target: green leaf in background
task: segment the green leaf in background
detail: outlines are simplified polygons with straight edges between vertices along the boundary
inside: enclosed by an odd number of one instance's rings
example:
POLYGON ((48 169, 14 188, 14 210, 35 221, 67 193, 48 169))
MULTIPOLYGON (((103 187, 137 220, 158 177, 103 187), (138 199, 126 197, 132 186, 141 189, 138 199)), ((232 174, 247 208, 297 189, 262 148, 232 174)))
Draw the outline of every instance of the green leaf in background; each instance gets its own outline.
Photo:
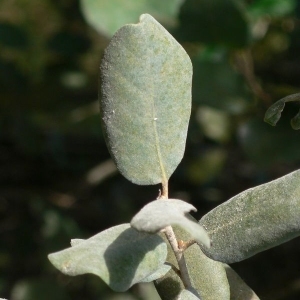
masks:
POLYGON ((259 300, 258 296, 255 293, 240 277, 229 265, 224 264, 224 265, 229 283, 230 287, 230 300, 259 300))
POLYGON ((136 22, 141 14, 148 13, 152 15, 160 22, 167 26, 174 26, 177 22, 177 15, 181 5, 184 0, 163 0, 165 1, 157 0, 108 0, 81 0, 81 5, 83 13, 89 24, 101 33, 109 37, 113 35, 119 28, 126 24, 136 22))
POLYGON ((197 42, 216 45, 223 45, 231 47, 245 47, 249 41, 249 31, 246 19, 246 13, 243 1, 225 0, 186 0, 182 7, 179 18, 182 25, 178 29, 175 36, 181 41, 190 42, 197 42))
POLYGON ((207 231, 212 241, 212 245, 209 249, 204 247, 202 249, 206 255, 213 259, 227 263, 237 262, 245 259, 260 252, 276 246, 300 235, 300 224, 299 220, 300 212, 300 169, 276 180, 247 190, 237 195, 214 209, 204 216, 199 222, 207 231))
MULTIPOLYGON (((269 107, 265 114, 264 121, 268 123, 273 126, 275 126, 280 118, 283 110, 285 106, 285 103, 290 102, 300 101, 300 93, 296 93, 283 98, 274 103, 273 105, 269 107)), ((297 115, 291 120, 291 125, 294 130, 300 129, 300 110, 297 115)))
POLYGON ((191 90, 192 68, 191 62, 185 51, 165 29, 150 15, 141 15, 140 23, 124 26, 115 34, 106 50, 101 66, 102 80, 102 90, 101 107, 103 123, 108 147, 121 173, 132 182, 139 184, 155 184, 167 181, 176 168, 183 156, 191 107, 191 90))
POLYGON ((0 25, 0 45, 2 45, 8 47, 20 49, 24 49, 28 46, 29 42, 28 38, 27 33, 22 27, 17 26, 13 24, 1 22, 0 25))
POLYGON ((201 130, 205 136, 217 142, 222 144, 230 141, 232 133, 232 116, 224 111, 219 109, 216 109, 210 106, 204 105, 200 105, 197 109, 196 116, 197 121, 201 127, 201 130))
POLYGON ((49 255, 49 259, 53 265, 63 273, 72 276, 90 273, 97 275, 112 289, 120 292, 126 290, 136 283, 141 281, 157 271, 164 263, 167 255, 167 246, 159 235, 151 234, 141 233, 131 228, 129 224, 123 224, 108 229, 86 240, 76 240, 72 247, 49 255))
POLYGON ((71 299, 68 294, 66 290, 59 284, 55 281, 48 278, 35 278, 37 279, 22 280, 17 282, 13 288, 10 295, 9 299, 18 300, 38 300, 36 299, 43 300, 69 300, 71 299))
MULTIPOLYGON (((230 294, 228 282, 224 266, 222 263, 212 260, 205 255, 197 244, 194 244, 186 249, 184 253, 185 260, 188 268, 191 281, 193 287, 200 297, 201 300, 214 300, 219 299, 226 300, 230 300, 230 294)), ((155 281, 155 283, 157 290, 163 300, 175 299, 182 291, 184 287, 179 277, 172 268, 165 276, 155 281)), ((174 226, 174 231, 178 240, 188 241, 193 237, 181 228, 177 226, 174 226)), ((170 263, 178 268, 177 262, 171 247, 167 243, 168 249, 167 263, 170 263)), ((190 216, 189 214, 190 220, 195 220, 190 216)))
MULTIPOLYGON (((239 134, 239 140, 245 154, 254 162, 259 166, 266 168, 279 163, 292 163, 298 161, 300 158, 300 153, 299 149, 300 145, 299 135, 298 131, 291 130, 288 121, 295 112, 291 111, 292 114, 284 114, 282 122, 280 122, 276 128, 274 128, 265 123, 259 118, 253 118, 240 126, 238 134, 239 134)), ((286 110, 289 109, 289 113, 291 109, 287 107, 286 110)))
POLYGON ((190 161, 187 168, 187 176, 192 183, 199 185, 206 183, 216 178, 220 173, 220 172, 224 167, 226 163, 226 160, 228 156, 225 149, 217 146, 208 148, 204 153, 199 153, 199 157, 196 158, 190 161))
POLYGON ((212 52, 210 57, 206 57, 206 53, 201 53, 193 59, 194 72, 193 81, 193 99, 197 104, 204 105, 211 107, 233 114, 239 114, 248 109, 250 104, 248 92, 246 90, 244 80, 232 67, 229 62, 229 56, 225 53, 218 53, 216 50, 214 56, 212 52))
POLYGON ((273 17, 282 17, 289 14, 293 13, 295 9, 296 5, 296 0, 257 0, 255 1, 251 1, 248 6, 247 10, 251 17, 255 17, 256 18, 264 16, 273 17))
POLYGON ((181 200, 173 199, 159 199, 151 202, 142 208, 133 218, 131 222, 131 226, 142 232, 148 232, 153 233, 157 232, 166 227, 170 225, 177 225, 181 227, 185 230, 190 233, 193 239, 197 240, 197 242, 202 243, 208 247, 210 246, 210 240, 207 234, 204 229, 195 222, 186 217, 186 213, 190 212, 191 210, 196 211, 195 207, 188 203, 181 200))

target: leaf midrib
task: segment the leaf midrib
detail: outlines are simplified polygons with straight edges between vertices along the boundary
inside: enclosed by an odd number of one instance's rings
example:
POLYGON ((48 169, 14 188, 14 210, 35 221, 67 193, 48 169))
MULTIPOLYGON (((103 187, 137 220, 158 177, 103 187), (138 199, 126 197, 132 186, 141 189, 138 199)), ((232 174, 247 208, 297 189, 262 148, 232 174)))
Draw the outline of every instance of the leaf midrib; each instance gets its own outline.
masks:
MULTIPOLYGON (((155 92, 154 85, 154 78, 155 77, 151 76, 150 81, 151 94, 149 98, 150 98, 152 114, 152 119, 153 129, 155 140, 155 144, 156 152, 159 164, 159 167, 161 171, 161 182, 166 184, 168 180, 161 152, 160 141, 157 125, 157 121, 159 121, 155 104, 155 95, 154 90, 155 92)), ((147 67, 150 71, 151 67, 151 58, 154 54, 152 52, 150 47, 147 52, 147 57, 146 57, 147 67)), ((155 72, 151 72, 151 74, 155 74, 155 72)), ((145 36, 147 36, 146 33, 145 36)))

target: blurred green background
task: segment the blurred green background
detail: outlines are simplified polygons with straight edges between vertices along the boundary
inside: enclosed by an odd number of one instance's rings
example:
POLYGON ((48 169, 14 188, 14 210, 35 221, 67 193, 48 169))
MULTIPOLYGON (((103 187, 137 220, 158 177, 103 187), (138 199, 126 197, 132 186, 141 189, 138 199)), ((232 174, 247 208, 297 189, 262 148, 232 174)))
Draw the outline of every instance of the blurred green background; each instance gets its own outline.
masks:
MULTIPOLYGON (((276 128, 263 123, 264 112, 273 102, 289 94, 300 92, 300 0, 84 0, 0 0, 0 269, 0 297, 16 300, 64 300, 133 299, 155 300, 157 296, 151 285, 137 285, 125 294, 113 294, 96 276, 67 277, 57 271, 47 260, 47 254, 68 247, 71 238, 86 238, 111 226, 126 222, 147 202, 157 197, 159 186, 136 186, 118 174, 106 148, 101 131, 98 100, 99 68, 101 57, 113 33, 126 23, 137 23, 140 13, 150 13, 169 30, 188 52, 194 64, 193 105, 185 157, 170 180, 170 196, 192 202, 198 209, 197 218, 239 192, 291 172, 300 167, 300 132, 291 130, 289 122, 299 109, 299 103, 288 103, 276 128)), ((297 239, 232 266, 263 299, 300 300, 300 240, 297 239)))

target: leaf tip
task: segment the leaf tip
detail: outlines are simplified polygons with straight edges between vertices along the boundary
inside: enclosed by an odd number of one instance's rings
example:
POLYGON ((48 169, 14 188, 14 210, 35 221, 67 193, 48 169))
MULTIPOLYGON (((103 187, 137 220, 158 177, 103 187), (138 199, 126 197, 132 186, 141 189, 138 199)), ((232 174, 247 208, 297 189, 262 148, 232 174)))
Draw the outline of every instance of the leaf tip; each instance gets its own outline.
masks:
POLYGON ((295 117, 294 116, 291 120, 291 125, 294 130, 299 130, 300 128, 300 109, 298 113, 295 117))
POLYGON ((201 241, 200 239, 198 243, 202 244, 203 245, 208 249, 211 247, 212 243, 210 238, 205 229, 201 226, 203 230, 203 232, 201 236, 201 241))
POLYGON ((270 106, 266 112, 264 117, 264 121, 272 126, 275 126, 279 120, 281 116, 281 112, 283 111, 285 104, 285 102, 281 100, 280 100, 276 102, 271 106, 270 106))
POLYGON ((47 257, 50 262, 55 268, 59 269, 57 266, 55 258, 55 253, 51 253, 50 255, 49 253, 47 257))

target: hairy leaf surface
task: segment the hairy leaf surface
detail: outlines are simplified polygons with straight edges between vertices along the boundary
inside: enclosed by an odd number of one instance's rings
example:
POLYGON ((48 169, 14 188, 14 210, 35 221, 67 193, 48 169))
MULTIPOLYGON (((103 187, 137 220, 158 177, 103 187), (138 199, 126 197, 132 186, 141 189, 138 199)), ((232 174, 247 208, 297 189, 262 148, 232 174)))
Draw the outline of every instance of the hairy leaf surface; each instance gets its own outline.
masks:
MULTIPOLYGON (((230 300, 230 291, 225 269, 223 264, 209 258, 203 253, 198 245, 194 244, 184 251, 185 259, 189 273, 192 285, 201 300, 214 300, 219 299, 226 300, 230 300)), ((181 293, 184 288, 182 281, 172 268, 166 275, 155 282, 156 287, 162 299, 163 300, 175 299, 181 293)), ((177 239, 185 241, 191 240, 192 236, 181 228, 174 225, 174 229, 177 239)), ((167 261, 178 268, 177 262, 171 247, 167 243, 168 249, 167 261)))
POLYGON ((151 282, 158 279, 162 277, 168 272, 170 271, 171 267, 171 266, 167 264, 163 264, 159 269, 152 274, 145 278, 141 281, 139 282, 151 282))
POLYGON ((186 289, 182 290, 180 294, 176 300, 194 300, 201 299, 195 295, 190 291, 186 289))
POLYGON ((230 300, 259 300, 258 296, 255 293, 240 277, 229 265, 224 264, 224 265, 229 283, 230 287, 230 300))
POLYGON ((164 263, 167 255, 167 247, 161 236, 154 234, 141 233, 130 227, 130 224, 123 224, 108 229, 86 240, 75 240, 72 247, 49 255, 49 259, 54 266, 66 275, 74 276, 89 273, 97 275, 115 291, 125 291, 134 284, 141 281, 157 271, 164 263))
POLYGON ((207 214, 200 220, 200 224, 206 229, 212 241, 212 245, 210 248, 202 247, 205 254, 214 259, 227 263, 237 262, 245 259, 255 254, 280 244, 300 235, 300 169, 276 180, 247 190, 232 198, 214 209, 207 214))
POLYGON ((191 89, 192 67, 190 59, 184 50, 168 32, 150 15, 141 15, 139 23, 124 26, 115 34, 106 50, 101 64, 102 84, 102 93, 101 104, 102 118, 108 147, 121 173, 132 182, 139 184, 156 184, 167 180, 171 175, 181 160, 184 152, 191 107, 191 89))
POLYGON ((142 208, 133 218, 130 225, 140 231, 148 232, 153 233, 157 232, 166 227, 170 225, 176 225, 180 226, 185 230, 190 233, 193 239, 197 240, 197 242, 202 243, 208 247, 210 246, 210 239, 205 231, 202 226, 188 218, 187 218, 185 214, 191 211, 197 211, 195 207, 188 203, 181 200, 173 199, 159 199, 151 202, 142 208))

